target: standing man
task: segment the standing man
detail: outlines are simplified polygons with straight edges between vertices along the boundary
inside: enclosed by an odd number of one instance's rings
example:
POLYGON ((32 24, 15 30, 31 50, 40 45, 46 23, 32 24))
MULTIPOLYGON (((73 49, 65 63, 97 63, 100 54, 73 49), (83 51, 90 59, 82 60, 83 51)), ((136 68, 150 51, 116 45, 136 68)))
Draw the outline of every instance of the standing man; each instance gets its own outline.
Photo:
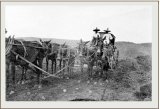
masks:
POLYGON ((116 37, 112 34, 108 32, 112 32, 107 28, 108 29, 103 31, 105 31, 105 35, 104 33, 103 37, 106 37, 106 40, 104 40, 104 43, 108 45, 110 44, 113 45, 114 48, 115 38, 116 37))

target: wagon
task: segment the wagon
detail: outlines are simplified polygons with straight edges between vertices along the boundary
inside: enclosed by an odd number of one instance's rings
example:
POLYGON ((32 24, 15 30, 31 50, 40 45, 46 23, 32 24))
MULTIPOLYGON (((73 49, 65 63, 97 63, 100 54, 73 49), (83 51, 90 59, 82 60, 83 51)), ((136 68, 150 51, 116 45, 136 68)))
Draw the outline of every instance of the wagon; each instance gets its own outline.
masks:
MULTIPOLYGON (((110 68, 108 69, 114 69, 117 65, 118 63, 119 51, 115 45, 114 47, 113 47, 109 50, 109 48, 110 47, 106 48, 108 52, 109 51, 111 50, 113 53, 109 54, 111 53, 107 53, 108 60, 109 66, 110 68)), ((100 37, 104 37, 102 36, 107 33, 104 32, 99 32, 100 36, 100 37)))

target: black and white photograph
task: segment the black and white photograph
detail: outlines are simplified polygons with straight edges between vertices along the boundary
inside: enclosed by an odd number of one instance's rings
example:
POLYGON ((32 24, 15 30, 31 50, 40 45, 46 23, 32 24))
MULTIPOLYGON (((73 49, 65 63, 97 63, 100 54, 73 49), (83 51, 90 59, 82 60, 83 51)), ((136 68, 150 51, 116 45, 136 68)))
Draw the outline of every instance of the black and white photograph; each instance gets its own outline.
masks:
MULTIPOLYGON (((2 28, 4 35, 4 52, 5 56, 3 77, 5 83, 4 90, 5 101, 9 102, 16 101, 46 101, 53 102, 57 101, 82 102, 106 102, 106 103, 115 101, 118 102, 153 102, 152 89, 153 73, 152 68, 153 42, 153 15, 153 4, 142 2, 143 3, 138 2, 131 4, 119 3, 101 2, 42 2, 10 3, 6 3, 4 10, 4 28, 2 28)), ((158 75, 158 71, 154 73, 158 75)))

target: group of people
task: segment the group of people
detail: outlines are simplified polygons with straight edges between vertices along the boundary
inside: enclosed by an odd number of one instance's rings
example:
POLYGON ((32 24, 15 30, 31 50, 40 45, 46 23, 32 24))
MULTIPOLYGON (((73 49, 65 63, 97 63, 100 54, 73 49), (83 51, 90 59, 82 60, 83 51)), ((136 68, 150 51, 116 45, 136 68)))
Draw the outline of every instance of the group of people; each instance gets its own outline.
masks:
MULTIPOLYGON (((104 35, 101 37, 106 39, 104 40, 104 44, 109 45, 113 45, 114 47, 115 40, 115 36, 109 32, 111 32, 108 27, 107 30, 104 30, 104 35), (105 38, 105 37, 106 37, 107 38, 105 38)), ((96 29, 92 30, 95 32, 93 36, 97 38, 98 37, 100 37, 100 33, 98 32, 101 30, 96 27, 96 29)))

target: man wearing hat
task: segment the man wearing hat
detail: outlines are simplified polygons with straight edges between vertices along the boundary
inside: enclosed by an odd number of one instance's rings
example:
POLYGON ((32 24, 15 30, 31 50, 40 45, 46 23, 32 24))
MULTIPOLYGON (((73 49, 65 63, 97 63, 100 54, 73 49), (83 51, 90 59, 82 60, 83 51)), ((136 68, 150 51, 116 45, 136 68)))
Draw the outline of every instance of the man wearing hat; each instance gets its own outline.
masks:
POLYGON ((108 29, 103 31, 105 31, 105 35, 104 33, 103 37, 106 37, 106 40, 104 40, 104 43, 108 45, 110 44, 114 46, 115 40, 115 36, 112 34, 108 32, 112 32, 107 28, 108 29))
POLYGON ((98 38, 96 37, 100 37, 100 34, 97 32, 101 30, 96 27, 96 29, 92 30, 96 33, 93 34, 93 37, 98 38))

